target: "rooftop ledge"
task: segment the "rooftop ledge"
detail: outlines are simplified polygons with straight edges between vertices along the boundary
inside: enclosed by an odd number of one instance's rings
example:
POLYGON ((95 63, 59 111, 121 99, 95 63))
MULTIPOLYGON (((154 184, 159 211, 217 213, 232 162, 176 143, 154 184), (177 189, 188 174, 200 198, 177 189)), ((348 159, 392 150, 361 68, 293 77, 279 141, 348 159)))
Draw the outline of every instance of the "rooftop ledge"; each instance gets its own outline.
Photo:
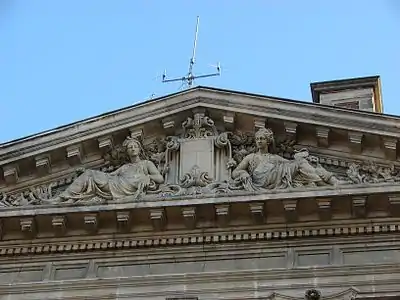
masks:
POLYGON ((132 197, 126 197, 124 201, 115 202, 99 205, 85 205, 79 206, 75 204, 65 204, 16 207, 4 207, 0 208, 0 218, 23 216, 31 216, 74 213, 99 212, 147 208, 181 207, 188 206, 196 206, 208 204, 216 205, 220 204, 247 203, 274 200, 280 200, 316 198, 328 198, 365 195, 365 196, 382 194, 391 195, 400 194, 400 184, 395 182, 393 183, 356 184, 341 186, 326 186, 306 188, 294 188, 283 190, 272 190, 268 192, 256 193, 242 192, 220 195, 208 195, 164 197, 145 196, 140 200, 136 200, 132 197))

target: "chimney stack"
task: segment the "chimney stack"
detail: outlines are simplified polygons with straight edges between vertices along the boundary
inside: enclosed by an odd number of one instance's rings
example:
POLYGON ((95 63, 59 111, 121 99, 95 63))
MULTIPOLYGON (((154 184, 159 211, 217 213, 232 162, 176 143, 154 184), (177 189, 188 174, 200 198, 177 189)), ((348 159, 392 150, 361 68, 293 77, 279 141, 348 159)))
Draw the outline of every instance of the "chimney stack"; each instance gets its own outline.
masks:
POLYGON ((313 102, 322 104, 351 109, 381 113, 383 113, 383 108, 381 96, 381 91, 380 76, 374 76, 372 77, 367 77, 347 79, 321 82, 311 83, 311 89, 313 102))

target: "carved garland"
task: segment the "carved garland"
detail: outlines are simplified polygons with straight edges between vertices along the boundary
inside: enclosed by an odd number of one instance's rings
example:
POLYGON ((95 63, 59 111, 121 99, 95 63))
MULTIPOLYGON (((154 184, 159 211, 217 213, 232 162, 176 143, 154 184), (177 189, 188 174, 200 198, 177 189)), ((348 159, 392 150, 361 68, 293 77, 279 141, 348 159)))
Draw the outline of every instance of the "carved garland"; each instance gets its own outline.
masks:
MULTIPOLYGON (((181 139, 199 139, 213 137, 215 147, 227 149, 227 167, 230 178, 234 169, 248 155, 256 152, 255 137, 253 133, 245 133, 241 132, 231 133, 226 132, 218 133, 213 120, 202 114, 194 114, 193 118, 188 118, 182 125, 182 135, 163 138, 157 138, 148 143, 140 141, 142 150, 142 158, 151 161, 156 167, 158 171, 164 178, 167 183, 171 152, 179 151, 181 139)), ((206 173, 202 172, 198 166, 193 166, 192 170, 183 176, 177 184, 149 185, 146 192, 151 195, 156 195, 160 197, 202 194, 230 193, 243 188, 241 182, 216 182, 206 173)), ((350 163, 347 169, 343 169, 343 175, 335 174, 341 184, 366 184, 388 182, 400 182, 400 170, 393 166, 379 166, 372 162, 363 162, 359 163, 350 163)), ((0 193, 0 207, 9 207, 48 204, 62 191, 62 187, 74 181, 76 175, 66 179, 46 185, 40 185, 21 192, 6 194, 0 193)), ((281 157, 293 157, 294 161, 304 159, 310 167, 312 172, 322 177, 332 176, 322 166, 318 157, 309 155, 307 151, 297 151, 295 141, 284 138, 273 142, 271 151, 281 157)), ((120 145, 112 148, 104 157, 107 164, 100 169, 107 173, 111 172, 127 163, 129 159, 125 146, 120 145)), ((89 201, 81 204, 94 204, 99 202, 89 201)), ((107 200, 99 198, 100 203, 107 200)))
MULTIPOLYGON (((60 181, 51 183, 47 185, 41 185, 13 194, 8 194, 0 193, 0 207, 12 207, 47 204, 45 201, 50 199, 57 195, 60 189, 57 186, 64 186, 72 181, 75 176, 60 181)), ((360 164, 352 163, 349 166, 346 172, 347 177, 351 183, 358 184, 366 184, 388 182, 400 182, 400 171, 391 166, 379 166, 370 162, 365 162, 360 164)), ((187 183, 189 178, 198 175, 198 169, 192 174, 188 174, 182 178, 182 186, 188 189, 187 183)), ((199 189, 193 189, 192 195, 200 192, 199 189)), ((101 169, 113 170, 115 167, 104 167, 101 169)), ((234 163, 230 162, 232 165, 236 165, 236 158, 234 163)), ((201 176, 207 178, 206 173, 201 176)), ((220 187, 220 192, 224 191, 222 187, 220 187)), ((166 191, 165 196, 171 191, 166 191)))

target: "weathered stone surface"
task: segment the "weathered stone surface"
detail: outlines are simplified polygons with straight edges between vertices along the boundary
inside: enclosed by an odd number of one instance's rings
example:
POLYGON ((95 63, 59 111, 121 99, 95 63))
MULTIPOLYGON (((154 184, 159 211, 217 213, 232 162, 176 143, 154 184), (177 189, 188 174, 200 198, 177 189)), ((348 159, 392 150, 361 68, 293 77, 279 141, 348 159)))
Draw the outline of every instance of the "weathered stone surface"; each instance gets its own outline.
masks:
POLYGON ((230 218, 230 206, 225 204, 220 204, 222 205, 216 205, 215 208, 215 213, 217 220, 218 224, 222 227, 226 226, 229 224, 230 218))
POLYGON ((69 146, 66 149, 66 159, 67 157, 68 162, 71 166, 75 166, 81 163, 82 157, 83 156, 82 151, 82 147, 80 144, 77 144, 69 146))
POLYGON ((182 210, 182 215, 184 219, 185 225, 187 228, 192 229, 196 227, 196 207, 183 207, 182 210))
POLYGON ((50 155, 41 155, 36 157, 35 158, 35 165, 39 174, 42 175, 49 173, 51 170, 51 160, 50 155))
POLYGON ((289 138, 293 140, 297 140, 297 132, 298 124, 293 122, 284 122, 284 126, 286 134, 289 138))
POLYGON ((326 170, 317 162, 315 167, 310 164, 313 160, 308 151, 299 151, 295 153, 293 160, 288 160, 278 155, 272 153, 274 146, 274 135, 271 129, 260 128, 255 135, 257 151, 244 157, 232 172, 232 176, 236 183, 246 190, 251 191, 274 189, 286 189, 291 187, 310 186, 319 186, 338 185, 342 183, 331 173, 326 170))
POLYGON ((3 176, 7 184, 14 184, 18 182, 18 166, 16 165, 5 165, 7 166, 3 166, 3 176))
POLYGON ((52 217, 51 223, 53 227, 57 234, 63 234, 66 232, 67 228, 67 218, 63 215, 56 215, 52 217))
POLYGON ((157 185, 163 183, 164 178, 151 160, 143 160, 139 157, 143 148, 137 137, 128 137, 123 144, 130 161, 114 171, 110 173, 94 170, 82 170, 80 174, 67 189, 53 199, 49 200, 50 203, 60 203, 64 202, 88 204, 93 203, 101 203, 109 199, 117 200, 124 197, 129 196, 139 197, 147 192, 148 189, 155 189, 157 185))
POLYGON ((264 128, 266 124, 266 118, 262 117, 257 117, 255 118, 254 119, 254 131, 256 131, 261 128, 264 128))
POLYGON ((315 105, 203 88, 195 88, 172 97, 151 102, 52 132, 0 147, 0 163, 4 174, 0 179, 0 211, 2 238, 0 245, 0 300, 100 298, 115 299, 258 299, 301 300, 346 299, 400 295, 399 244, 395 238, 399 232, 400 165, 397 160, 398 118, 315 105), (371 137, 380 144, 371 153, 371 137))
POLYGON ((354 154, 360 154, 362 151, 363 147, 363 143, 364 133, 362 132, 350 132, 349 130, 348 134, 348 138, 350 145, 351 148, 354 154))
POLYGON ((98 140, 98 146, 102 153, 106 153, 112 149, 114 144, 112 135, 106 135, 108 136, 99 137, 98 140))
POLYGON ((86 214, 83 216, 84 228, 90 233, 95 233, 98 229, 98 218, 97 214, 93 213, 88 213, 90 214, 86 214))
POLYGON ((283 204, 283 208, 285 212, 285 216, 287 221, 289 222, 293 222, 296 221, 298 217, 297 208, 298 201, 296 200, 284 200, 282 204, 283 204))
POLYGON ((165 210, 163 209, 152 209, 149 211, 150 215, 150 219, 153 225, 154 230, 159 231, 163 230, 165 227, 166 221, 165 210))
POLYGON ((354 216, 359 217, 365 217, 365 216, 367 212, 367 196, 353 196, 352 198, 353 212, 354 216))
POLYGON ((118 231, 124 232, 129 230, 131 225, 131 215, 130 211, 119 211, 121 212, 116 212, 117 228, 120 230, 118 231))
POLYGON ((246 293, 258 293, 270 298, 273 292, 278 297, 301 299, 309 289, 310 283, 317 278, 319 282, 317 287, 322 299, 325 297, 343 299, 356 296, 360 291, 365 296, 398 291, 389 283, 400 278, 398 250, 398 245, 392 245, 392 250, 385 250, 380 241, 369 239, 367 247, 364 242, 366 238, 342 239, 331 237, 339 246, 337 253, 333 254, 332 246, 321 241, 317 242, 313 238, 313 247, 306 250, 301 245, 302 241, 298 240, 292 246, 276 248, 272 241, 252 244, 239 243, 232 247, 216 243, 191 248, 190 256, 185 253, 185 249, 177 249, 171 253, 172 247, 166 245, 162 254, 154 248, 145 247, 140 250, 116 252, 112 257, 103 257, 100 251, 89 260, 83 261, 77 257, 68 261, 61 261, 55 264, 47 263, 52 256, 47 256, 39 262, 25 262, 23 267, 13 264, 2 271, 10 276, 0 276, 0 289, 2 296, 12 292, 17 295, 25 290, 17 290, 29 286, 30 298, 34 297, 37 291, 43 297, 53 295, 56 286, 63 288, 69 286, 75 288, 65 289, 64 296, 84 297, 89 290, 92 294, 109 292, 108 288, 119 288, 119 296, 141 297, 176 296, 194 292, 201 298, 207 298, 213 294, 214 299, 226 299, 226 295, 231 295, 231 299, 237 299, 237 295, 242 295, 242 299, 246 299, 246 293), (263 289, 262 286, 270 286, 274 283, 280 285, 279 289, 263 289), (349 290, 349 278, 358 284, 349 290), (90 284, 96 277, 96 283, 100 280, 107 285, 90 284), (380 274, 380 280, 372 279, 371 276, 380 274), (257 286, 254 286, 254 276, 257 276, 257 286), (204 250, 208 259, 204 262, 204 250), (235 288, 235 293, 231 294, 231 288, 235 288), (374 290, 370 285, 374 281, 374 290), (220 276, 224 274, 224 282, 220 276), (293 293, 293 285, 297 286, 293 293), (377 250, 380 244, 381 250, 377 250))
POLYGON ((397 154, 397 149, 398 139, 394 138, 390 138, 384 137, 383 139, 383 143, 387 159, 396 160, 397 154))
POLYGON ((265 218, 265 204, 262 202, 250 203, 249 206, 250 211, 252 215, 253 219, 256 224, 261 224, 264 222, 265 218))
POLYGON ((317 128, 316 126, 316 134, 317 138, 318 146, 323 147, 328 147, 329 145, 329 137, 330 129, 325 127, 318 126, 317 128))
POLYGON ((332 215, 332 210, 331 206, 332 200, 331 198, 318 198, 320 199, 316 199, 318 208, 318 212, 321 219, 322 220, 327 220, 331 219, 332 215))
POLYGON ((224 112, 223 118, 224 126, 226 131, 230 131, 234 130, 235 126, 235 113, 231 112, 226 112, 225 114, 224 112))
POLYGON ((35 236, 36 232, 36 223, 34 218, 32 217, 24 217, 20 219, 20 229, 23 234, 28 237, 32 237, 35 236))

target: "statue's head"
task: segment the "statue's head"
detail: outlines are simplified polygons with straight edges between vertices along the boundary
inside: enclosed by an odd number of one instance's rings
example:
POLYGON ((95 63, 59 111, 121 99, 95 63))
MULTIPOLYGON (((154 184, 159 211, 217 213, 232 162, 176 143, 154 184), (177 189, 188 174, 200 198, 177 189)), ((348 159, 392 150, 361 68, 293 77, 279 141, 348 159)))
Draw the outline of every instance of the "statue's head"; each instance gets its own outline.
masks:
POLYGON ((138 157, 142 151, 142 147, 140 141, 136 138, 132 137, 128 136, 123 143, 123 146, 126 150, 127 155, 130 157, 138 157))
POLYGON ((274 143, 274 135, 272 130, 268 128, 263 128, 265 127, 261 128, 255 133, 255 141, 258 148, 268 148, 271 144, 271 147, 274 143))

